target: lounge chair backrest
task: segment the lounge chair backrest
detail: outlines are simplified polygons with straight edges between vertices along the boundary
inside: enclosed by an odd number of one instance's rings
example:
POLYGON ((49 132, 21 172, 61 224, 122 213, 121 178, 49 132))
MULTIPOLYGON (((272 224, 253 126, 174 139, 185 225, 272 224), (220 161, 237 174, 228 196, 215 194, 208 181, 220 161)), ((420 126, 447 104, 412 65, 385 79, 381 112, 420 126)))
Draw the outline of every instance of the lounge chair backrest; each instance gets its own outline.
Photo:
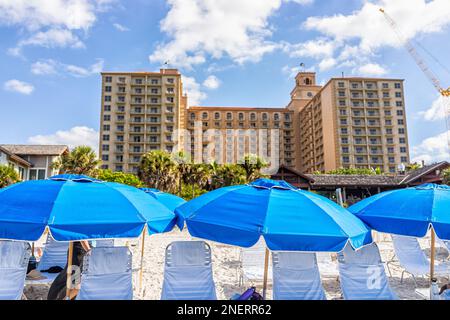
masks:
POLYGON ((215 285, 213 280, 211 254, 211 250, 208 244, 203 241, 177 241, 170 244, 166 249, 165 268, 161 300, 215 300, 216 296, 215 285))
POLYGON ((95 240, 95 247, 114 247, 114 239, 98 239, 100 240, 95 240))
POLYGON ((43 253, 41 258, 38 264, 37 269, 38 271, 47 270, 51 268, 56 266, 64 268, 67 262, 67 258, 69 243, 67 242, 61 242, 54 240, 52 236, 48 233, 43 253))
POLYGON ((326 298, 321 281, 315 253, 291 252, 273 252, 272 256, 273 266, 273 300, 324 300, 326 298))
POLYGON ((83 262, 83 270, 81 278, 81 286, 79 294, 77 297, 78 300, 130 300, 133 298, 132 275, 132 255, 128 247, 94 247, 85 256, 83 262))
POLYGON ((356 251, 353 250, 350 246, 346 246, 342 254, 339 255, 339 269, 340 283, 344 299, 349 300, 392 300, 397 298, 391 289, 385 272, 384 265, 381 260, 377 244, 373 243, 356 251))
POLYGON ((377 246, 374 242, 361 248, 355 251, 350 245, 346 245, 343 251, 338 254, 339 262, 343 262, 347 264, 372 265, 376 265, 382 263, 381 255, 377 246))
POLYGON ((29 259, 31 255, 31 248, 29 243, 20 241, 0 241, 0 300, 20 300, 22 296, 29 259))
POLYGON ((417 238, 397 235, 392 235, 392 237, 395 254, 398 259, 401 266, 414 275, 424 275, 428 273, 429 269, 429 262, 425 254, 421 248, 417 238))

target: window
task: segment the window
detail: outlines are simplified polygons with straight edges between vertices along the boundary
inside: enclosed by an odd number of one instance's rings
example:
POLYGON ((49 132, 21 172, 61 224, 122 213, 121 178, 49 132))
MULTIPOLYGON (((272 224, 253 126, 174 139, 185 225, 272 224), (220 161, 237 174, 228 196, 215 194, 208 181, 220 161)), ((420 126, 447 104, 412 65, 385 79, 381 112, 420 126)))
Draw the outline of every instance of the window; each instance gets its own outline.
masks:
POLYGON ((208 113, 207 112, 203 112, 202 115, 202 119, 207 119, 208 117, 208 113))
POLYGON ((396 98, 401 98, 402 96, 401 92, 396 92, 395 95, 396 98))
POLYGON ((104 115, 103 118, 104 121, 110 121, 111 120, 111 116, 109 115, 104 115))
POLYGON ((135 84, 141 85, 143 82, 143 80, 141 79, 135 79, 135 84))
POLYGON ((107 102, 111 102, 111 96, 105 96, 104 99, 105 97, 104 101, 107 102))
POLYGON ((402 153, 406 153, 407 151, 406 147, 400 147, 400 152, 402 153))
POLYGON ((109 161, 109 155, 102 155, 102 161, 109 161))
POLYGON ((42 180, 46 178, 46 170, 44 169, 30 169, 29 174, 29 180, 42 180))
POLYGON ((167 83, 172 84, 174 83, 174 78, 168 78, 167 81, 167 83))
POLYGON ((106 84, 107 83, 111 83, 112 81, 112 77, 110 76, 106 76, 105 79, 106 84))
POLYGON ((384 101, 383 103, 384 107, 389 107, 390 105, 390 101, 384 101))
POLYGON ((401 83, 395 83, 395 87, 396 89, 400 89, 401 87, 401 83))
POLYGON ((406 139, 404 138, 399 138, 399 143, 401 144, 405 144, 406 143, 406 139))
POLYGON ((401 162, 404 163, 408 162, 408 158, 404 156, 401 157, 401 162))
POLYGON ((111 111, 111 105, 104 105, 104 111, 111 111))
POLYGON ((396 101, 396 106, 398 107, 402 107, 403 106, 403 102, 401 101, 396 101))
POLYGON ((105 92, 111 92, 112 91, 112 87, 110 86, 105 86, 105 92))
MULTIPOLYGON (((231 120, 232 118, 232 113, 228 112, 226 116, 227 120, 231 120)), ((231 123, 230 124, 231 126, 231 123)))
POLYGON ((158 89, 156 88, 152 88, 151 90, 151 94, 158 94, 158 89))
POLYGON ((403 110, 397 110, 397 116, 403 116, 404 115, 403 110))
POLYGON ((118 80, 118 82, 125 83, 126 82, 126 78, 124 77, 119 77, 118 80))
POLYGON ((389 87, 389 83, 383 83, 382 85, 383 89, 388 89, 389 87))
POLYGON ((346 106, 346 101, 344 100, 339 100, 339 106, 346 106))
POLYGON ((159 80, 157 79, 151 79, 151 84, 155 85, 159 84, 159 80))
POLYGON ((388 149, 388 153, 392 153, 390 154, 394 153, 394 148, 392 147, 388 147, 387 151, 388 149))
POLYGON ((104 144, 103 146, 102 144, 102 151, 109 151, 109 145, 104 144))
POLYGON ((405 129, 403 128, 399 128, 398 131, 399 134, 405 134, 405 129))
POLYGON ((110 131, 110 125, 103 125, 103 131, 110 131))
POLYGON ((108 135, 103 135, 102 137, 103 141, 109 141, 110 140, 110 136, 108 135))
POLYGON ((216 120, 220 119, 220 113, 218 112, 217 111, 214 115, 214 117, 216 120))
POLYGON ((344 97, 345 96, 345 92, 343 91, 339 91, 338 94, 340 97, 344 97))
POLYGON ((404 125, 404 120, 402 119, 398 119, 398 125, 404 125))
POLYGON ((255 113, 251 113, 250 115, 250 119, 251 121, 255 121, 256 119, 256 114, 255 113))

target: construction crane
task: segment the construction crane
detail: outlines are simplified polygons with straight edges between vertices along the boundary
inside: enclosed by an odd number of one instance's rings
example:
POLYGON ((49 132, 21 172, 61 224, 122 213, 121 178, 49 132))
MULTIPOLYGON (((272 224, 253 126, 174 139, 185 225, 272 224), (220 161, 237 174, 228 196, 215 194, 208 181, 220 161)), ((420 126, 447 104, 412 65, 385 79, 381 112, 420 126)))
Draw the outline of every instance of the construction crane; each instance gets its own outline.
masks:
MULTIPOLYGON (((427 65, 418 52, 411 41, 404 37, 396 23, 393 18, 388 15, 383 8, 378 9, 382 13, 389 24, 396 33, 398 37, 424 74, 425 74, 442 97, 450 97, 450 87, 446 89, 442 87, 440 82, 436 75, 433 72, 427 65)), ((448 142, 449 150, 450 148, 450 134, 448 133, 450 130, 450 101, 445 101, 450 99, 445 99, 444 104, 446 123, 448 142)))

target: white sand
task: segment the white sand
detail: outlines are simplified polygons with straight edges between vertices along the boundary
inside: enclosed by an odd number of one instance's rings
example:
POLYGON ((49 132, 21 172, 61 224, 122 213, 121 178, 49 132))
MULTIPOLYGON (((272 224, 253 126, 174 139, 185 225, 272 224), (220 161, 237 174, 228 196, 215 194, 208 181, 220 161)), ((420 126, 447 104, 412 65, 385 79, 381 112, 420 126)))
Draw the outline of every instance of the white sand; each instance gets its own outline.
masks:
MULTIPOLYGON (((173 241, 186 240, 193 240, 186 231, 181 232, 175 230, 169 233, 154 235, 146 238, 143 279, 143 288, 139 291, 139 272, 134 272, 134 277, 135 299, 156 300, 160 299, 164 268, 164 255, 166 246, 173 241)), ((218 299, 228 299, 235 293, 240 293, 250 286, 255 285, 262 291, 262 283, 247 283, 243 286, 239 287, 239 279, 240 267, 239 258, 240 248, 212 242, 208 242, 212 249, 213 272, 218 299)), ((415 284, 410 275, 406 274, 403 283, 399 283, 403 269, 397 265, 391 266, 392 278, 386 270, 392 288, 401 299, 421 299, 415 292, 415 284)), ((327 276, 322 276, 322 280, 328 299, 342 299, 337 274, 331 270, 324 270, 327 266, 319 264, 320 269, 327 272, 327 276)), ((384 262, 391 260, 394 255, 391 241, 389 236, 379 234, 376 238, 384 262)), ((140 239, 118 240, 115 245, 128 244, 133 253, 133 268, 139 268, 141 252, 140 239)), ((28 299, 46 299, 48 287, 40 288, 27 286, 25 293, 28 299)), ((438 248, 438 253, 437 257, 439 261, 444 261, 447 257, 448 252, 442 248, 438 248)), ((420 239, 421 246, 428 255, 430 242, 428 238, 420 239)), ((425 278, 417 278, 419 287, 427 287, 429 281, 425 278)), ((268 299, 272 298, 271 287, 269 283, 268 299)), ((440 284, 446 283, 446 279, 439 279, 440 284)))

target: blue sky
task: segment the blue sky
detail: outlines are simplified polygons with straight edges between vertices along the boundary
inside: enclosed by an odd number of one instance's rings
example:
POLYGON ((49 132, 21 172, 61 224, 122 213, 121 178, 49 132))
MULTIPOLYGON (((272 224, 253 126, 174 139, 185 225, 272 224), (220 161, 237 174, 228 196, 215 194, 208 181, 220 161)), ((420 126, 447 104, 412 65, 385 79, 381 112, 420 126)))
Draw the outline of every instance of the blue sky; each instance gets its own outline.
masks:
POLYGON ((433 87, 408 54, 377 8, 383 6, 397 22, 405 39, 413 39, 424 47, 447 68, 442 67, 419 46, 419 51, 446 87, 450 86, 450 62, 450 4, 447 0, 233 0, 6 0, 0 0, 0 105, 2 118, 0 130, 1 143, 46 143, 89 144, 97 147, 100 105, 100 71, 129 70, 158 70, 166 60, 183 72, 186 90, 193 105, 286 106, 300 62, 304 62, 309 70, 317 71, 319 84, 334 76, 347 75, 402 78, 406 80, 405 87, 408 128, 412 158, 429 162, 450 158, 441 101, 433 87))

